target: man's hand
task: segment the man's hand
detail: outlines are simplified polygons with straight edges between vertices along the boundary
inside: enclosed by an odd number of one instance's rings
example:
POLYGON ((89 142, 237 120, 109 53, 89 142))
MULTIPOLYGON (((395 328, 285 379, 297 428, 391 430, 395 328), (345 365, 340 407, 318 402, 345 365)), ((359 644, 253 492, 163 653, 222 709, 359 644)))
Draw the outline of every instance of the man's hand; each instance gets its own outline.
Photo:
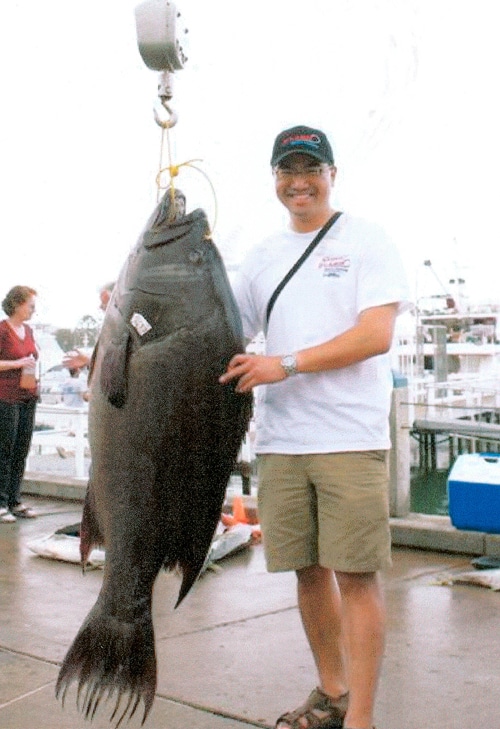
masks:
POLYGON ((88 355, 76 349, 66 353, 65 354, 62 361, 63 366, 69 369, 80 369, 89 365, 90 359, 88 355))
MULTIPOLYGON (((343 368, 388 351, 391 345, 397 311, 397 303, 392 303, 367 309, 361 312, 355 325, 339 335, 323 343, 299 351, 294 354, 298 359, 299 373, 311 373, 343 368)), ((231 359, 226 372, 218 381, 223 384, 237 378, 236 391, 242 393, 248 392, 258 385, 277 382, 286 379, 286 374, 281 364, 281 356, 272 356, 245 354, 238 354, 231 359)))
POLYGON ((233 357, 229 363, 227 370, 219 379, 220 384, 225 384, 230 381, 236 379, 238 380, 235 389, 237 393, 245 393, 250 391, 257 385, 274 383, 285 379, 286 375, 280 362, 282 357, 276 356, 269 356, 249 354, 238 354, 233 357))

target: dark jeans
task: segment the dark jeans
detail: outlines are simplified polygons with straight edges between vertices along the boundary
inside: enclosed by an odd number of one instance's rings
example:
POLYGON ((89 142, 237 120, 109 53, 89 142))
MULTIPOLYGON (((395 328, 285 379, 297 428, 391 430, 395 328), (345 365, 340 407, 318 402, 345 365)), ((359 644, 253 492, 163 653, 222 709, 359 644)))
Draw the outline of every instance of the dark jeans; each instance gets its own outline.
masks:
POLYGON ((12 404, 0 401, 0 508, 7 508, 12 509, 20 503, 20 496, 21 486, 32 437, 37 400, 29 400, 31 401, 12 404))

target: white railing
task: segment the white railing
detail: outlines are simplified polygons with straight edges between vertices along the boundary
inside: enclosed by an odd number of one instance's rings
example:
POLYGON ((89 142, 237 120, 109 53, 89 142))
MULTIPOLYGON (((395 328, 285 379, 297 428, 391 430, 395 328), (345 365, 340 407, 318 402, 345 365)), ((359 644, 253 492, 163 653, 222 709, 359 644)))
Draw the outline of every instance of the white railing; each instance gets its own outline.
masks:
MULTIPOLYGON (((88 428, 88 415, 87 408, 72 408, 66 407, 62 404, 47 404, 41 403, 37 405, 36 420, 36 425, 50 427, 34 431, 30 451, 26 465, 26 472, 34 473, 33 467, 38 456, 63 453, 65 457, 64 465, 66 474, 78 479, 87 480, 87 471, 85 459, 90 456, 87 432, 88 428)), ((255 457, 253 446, 255 434, 255 427, 252 419, 237 460, 251 463, 255 457)), ((51 473, 49 460, 47 458, 44 473, 51 473)))
POLYGON ((483 413, 500 410, 500 380, 483 377, 477 375, 460 378, 451 376, 447 382, 439 382, 417 378, 408 382, 408 390, 407 405, 409 409, 408 421, 412 423, 415 419, 424 418, 440 420, 476 418, 483 413))
POLYGON ((479 345, 470 343, 446 343, 445 356, 449 365, 444 368, 448 373, 442 377, 438 371, 424 371, 424 354, 436 360, 438 354, 434 344, 419 341, 415 333, 397 337, 391 353, 394 371, 408 379, 408 400, 410 411, 409 421, 413 421, 416 417, 443 418, 465 418, 474 410, 478 411, 500 407, 500 344, 479 345))
POLYGON ((51 405, 41 403, 37 405, 36 418, 36 426, 49 426, 48 428, 34 431, 31 446, 26 465, 26 472, 30 472, 35 455, 41 455, 49 453, 57 453, 59 448, 63 452, 70 452, 72 457, 67 459, 71 477, 84 480, 87 478, 85 466, 85 456, 88 452, 88 442, 87 435, 88 415, 87 408, 69 408, 61 404, 51 405))

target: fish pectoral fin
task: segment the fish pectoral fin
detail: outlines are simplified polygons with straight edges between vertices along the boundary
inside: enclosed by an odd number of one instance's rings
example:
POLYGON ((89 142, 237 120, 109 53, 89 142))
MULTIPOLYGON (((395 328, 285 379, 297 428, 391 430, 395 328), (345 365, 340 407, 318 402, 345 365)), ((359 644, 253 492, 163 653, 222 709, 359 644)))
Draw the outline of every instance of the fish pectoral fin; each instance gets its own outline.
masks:
POLYGON ((107 346, 106 352, 103 357, 100 376, 100 384, 103 393, 111 404, 118 408, 124 407, 127 397, 127 385, 128 363, 130 355, 132 339, 128 331, 119 342, 111 341, 107 346))
POLYGON ((181 565, 182 576, 183 575, 178 597, 174 607, 177 608, 186 596, 198 578, 205 563, 205 558, 194 563, 181 565))

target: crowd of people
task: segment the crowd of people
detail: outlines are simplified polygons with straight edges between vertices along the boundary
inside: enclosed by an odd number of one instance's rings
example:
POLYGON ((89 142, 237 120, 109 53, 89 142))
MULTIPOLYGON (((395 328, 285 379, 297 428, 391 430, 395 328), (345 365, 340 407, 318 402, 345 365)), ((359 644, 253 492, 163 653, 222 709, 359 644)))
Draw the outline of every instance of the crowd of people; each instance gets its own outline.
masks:
MULTIPOLYGON (((298 607, 317 671, 317 684, 302 705, 278 717, 275 729, 371 729, 385 638, 385 607, 379 572, 391 565, 388 492, 389 415, 392 379, 389 355, 396 317, 410 306, 408 285, 399 252, 381 227, 334 208, 330 199, 337 172, 331 143, 321 130, 299 125, 279 133, 272 148, 271 165, 277 199, 288 210, 289 226, 265 239, 248 254, 233 285, 247 341, 265 331, 265 354, 238 353, 220 377, 221 385, 233 381, 237 392, 256 390, 256 452, 258 460, 258 509, 268 570, 296 573, 298 607)), ((38 357, 32 331, 26 323, 34 312, 36 291, 16 285, 2 303, 8 319, 0 323, 0 519, 4 522, 35 515, 20 499, 20 487, 33 426, 37 394, 36 387, 22 387, 21 372, 38 357)), ((88 355, 76 349, 65 356, 63 363, 75 375, 90 363, 88 355)), ((101 307, 105 310, 113 285, 101 290, 101 307)))

